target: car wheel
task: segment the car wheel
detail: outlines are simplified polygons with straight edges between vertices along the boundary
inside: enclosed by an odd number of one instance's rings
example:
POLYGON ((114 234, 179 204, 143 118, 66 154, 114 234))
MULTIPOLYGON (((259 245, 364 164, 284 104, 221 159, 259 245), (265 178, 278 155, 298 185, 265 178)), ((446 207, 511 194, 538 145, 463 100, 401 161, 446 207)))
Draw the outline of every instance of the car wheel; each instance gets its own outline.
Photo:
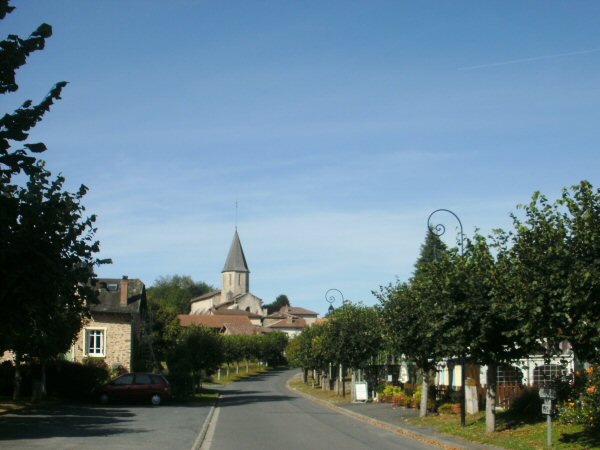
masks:
POLYGON ((109 398, 107 394, 104 393, 100 395, 99 399, 101 404, 107 404, 109 402, 109 398))
POLYGON ((151 396, 151 401, 154 406, 156 406, 160 405, 161 401, 162 400, 160 395, 159 394, 155 394, 151 396))

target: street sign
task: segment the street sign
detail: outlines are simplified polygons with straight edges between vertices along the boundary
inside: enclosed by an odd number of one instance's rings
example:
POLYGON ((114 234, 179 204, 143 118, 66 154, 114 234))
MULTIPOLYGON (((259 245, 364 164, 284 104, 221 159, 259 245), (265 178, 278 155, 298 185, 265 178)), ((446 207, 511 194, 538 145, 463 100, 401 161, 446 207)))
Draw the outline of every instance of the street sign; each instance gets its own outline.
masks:
POLYGON ((550 404, 546 404, 546 403, 542 405, 542 414, 547 415, 551 415, 552 411, 552 405, 550 404))
POLYGON ((543 399, 555 399, 556 397, 556 390, 552 388, 540 388, 539 391, 539 397, 543 399))

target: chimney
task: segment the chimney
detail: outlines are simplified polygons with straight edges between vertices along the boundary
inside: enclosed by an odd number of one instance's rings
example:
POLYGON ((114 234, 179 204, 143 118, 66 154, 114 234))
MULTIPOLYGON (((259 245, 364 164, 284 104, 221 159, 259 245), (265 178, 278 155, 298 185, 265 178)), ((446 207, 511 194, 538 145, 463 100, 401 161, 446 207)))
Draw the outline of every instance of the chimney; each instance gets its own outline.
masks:
POLYGON ((120 305, 123 306, 127 306, 128 302, 128 278, 127 276, 123 276, 121 281, 120 282, 120 305))

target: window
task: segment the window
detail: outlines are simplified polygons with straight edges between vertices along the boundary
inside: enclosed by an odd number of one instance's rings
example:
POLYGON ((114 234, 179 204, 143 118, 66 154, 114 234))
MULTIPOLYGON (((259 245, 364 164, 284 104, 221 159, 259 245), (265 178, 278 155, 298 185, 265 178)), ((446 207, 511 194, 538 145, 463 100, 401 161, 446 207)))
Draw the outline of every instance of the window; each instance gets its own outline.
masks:
POLYGON ((105 352, 105 334, 104 330, 96 329, 87 329, 86 332, 86 351, 87 355, 92 356, 104 356, 105 352))
POLYGON ((113 383, 114 385, 121 386, 133 384, 134 375, 132 374, 126 374, 114 380, 113 383))
POLYGON ((517 385, 521 385, 523 376, 522 372, 518 368, 511 366, 498 366, 497 371, 497 384, 517 385))
POLYGON ((565 371, 562 366, 553 364, 543 365, 535 368, 533 374, 533 381, 535 385, 542 385, 553 382, 559 379, 562 379, 565 375, 565 371))
POLYGON ((135 377, 135 384, 153 384, 151 376, 149 374, 137 373, 135 377))

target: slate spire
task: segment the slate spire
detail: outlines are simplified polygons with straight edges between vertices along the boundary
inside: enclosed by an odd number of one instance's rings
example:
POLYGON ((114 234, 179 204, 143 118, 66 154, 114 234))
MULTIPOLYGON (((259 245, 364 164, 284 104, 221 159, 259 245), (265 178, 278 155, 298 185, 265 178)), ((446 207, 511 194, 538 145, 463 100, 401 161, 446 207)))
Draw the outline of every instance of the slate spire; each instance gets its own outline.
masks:
POLYGON ((225 265, 221 273, 228 272, 240 272, 249 273, 249 271, 238 233, 236 229, 233 239, 225 265))

